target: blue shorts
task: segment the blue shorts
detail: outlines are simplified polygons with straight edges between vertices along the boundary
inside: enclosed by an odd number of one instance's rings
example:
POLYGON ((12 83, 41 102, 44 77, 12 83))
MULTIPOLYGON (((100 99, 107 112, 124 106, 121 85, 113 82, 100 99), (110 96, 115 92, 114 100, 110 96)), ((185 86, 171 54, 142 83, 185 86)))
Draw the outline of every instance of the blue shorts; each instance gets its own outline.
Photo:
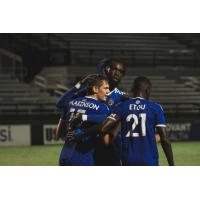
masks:
POLYGON ((80 149, 78 144, 76 143, 68 143, 66 141, 62 149, 59 160, 59 165, 62 166, 93 166, 94 164, 93 154, 93 150, 86 151, 82 151, 82 149, 80 149))

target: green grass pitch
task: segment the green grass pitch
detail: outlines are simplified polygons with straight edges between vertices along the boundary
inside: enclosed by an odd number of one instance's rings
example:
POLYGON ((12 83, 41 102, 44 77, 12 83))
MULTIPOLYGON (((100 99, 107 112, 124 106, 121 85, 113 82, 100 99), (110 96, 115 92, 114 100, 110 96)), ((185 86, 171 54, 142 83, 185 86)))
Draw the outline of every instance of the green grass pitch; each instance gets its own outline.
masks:
MULTIPOLYGON (((0 147, 0 166, 54 166, 58 165, 58 160, 62 145, 54 145, 50 146, 46 145, 47 146, 42 146, 20 147, 0 147)), ((200 166, 200 142, 175 142, 171 144, 173 149, 174 155, 175 165, 180 166, 200 166)), ((160 144, 158 144, 160 165, 164 166, 167 165, 167 162, 160 144)))

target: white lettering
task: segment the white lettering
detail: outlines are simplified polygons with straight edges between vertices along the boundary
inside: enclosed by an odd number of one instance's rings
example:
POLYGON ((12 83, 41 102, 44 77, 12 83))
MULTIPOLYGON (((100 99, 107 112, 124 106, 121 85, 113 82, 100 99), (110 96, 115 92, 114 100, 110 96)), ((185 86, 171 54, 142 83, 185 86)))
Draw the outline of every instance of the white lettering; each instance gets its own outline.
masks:
POLYGON ((129 110, 144 110, 146 106, 145 104, 138 105, 134 104, 130 104, 129 106, 129 110))
POLYGON ((95 110, 98 110, 100 106, 93 103, 83 101, 79 101, 75 100, 76 101, 72 101, 70 104, 74 106, 76 106, 88 108, 88 107, 95 110))
POLYGON ((191 123, 180 123, 170 124, 170 122, 167 126, 167 130, 170 131, 190 131, 191 127, 191 123))

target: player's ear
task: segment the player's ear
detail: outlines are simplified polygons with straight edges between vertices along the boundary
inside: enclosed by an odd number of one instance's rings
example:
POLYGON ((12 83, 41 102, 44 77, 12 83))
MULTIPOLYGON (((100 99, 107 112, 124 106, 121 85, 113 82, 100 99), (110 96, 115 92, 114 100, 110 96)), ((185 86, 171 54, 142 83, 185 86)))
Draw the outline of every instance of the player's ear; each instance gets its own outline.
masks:
POLYGON ((93 93, 97 94, 95 93, 98 93, 98 87, 94 86, 92 87, 93 93))
POLYGON ((105 69, 107 73, 107 75, 110 71, 110 65, 107 65, 105 68, 105 69))

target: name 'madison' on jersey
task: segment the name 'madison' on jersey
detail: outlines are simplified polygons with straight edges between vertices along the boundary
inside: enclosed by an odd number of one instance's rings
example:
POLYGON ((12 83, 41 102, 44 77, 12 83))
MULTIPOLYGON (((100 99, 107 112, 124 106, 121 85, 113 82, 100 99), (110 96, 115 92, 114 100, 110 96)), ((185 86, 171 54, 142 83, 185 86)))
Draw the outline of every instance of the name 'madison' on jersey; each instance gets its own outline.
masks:
POLYGON ((110 117, 114 119, 116 116, 120 118, 122 125, 121 135, 122 141, 122 161, 124 165, 158 165, 158 153, 156 141, 155 136, 155 126, 161 126, 165 127, 166 123, 162 107, 154 102, 149 100, 138 97, 131 99, 128 101, 118 104, 112 113, 110 117))
POLYGON ((96 103, 92 102, 88 102, 86 98, 82 99, 76 99, 70 102, 71 107, 72 106, 76 106, 79 107, 88 108, 96 110, 98 110, 100 106, 96 103))

